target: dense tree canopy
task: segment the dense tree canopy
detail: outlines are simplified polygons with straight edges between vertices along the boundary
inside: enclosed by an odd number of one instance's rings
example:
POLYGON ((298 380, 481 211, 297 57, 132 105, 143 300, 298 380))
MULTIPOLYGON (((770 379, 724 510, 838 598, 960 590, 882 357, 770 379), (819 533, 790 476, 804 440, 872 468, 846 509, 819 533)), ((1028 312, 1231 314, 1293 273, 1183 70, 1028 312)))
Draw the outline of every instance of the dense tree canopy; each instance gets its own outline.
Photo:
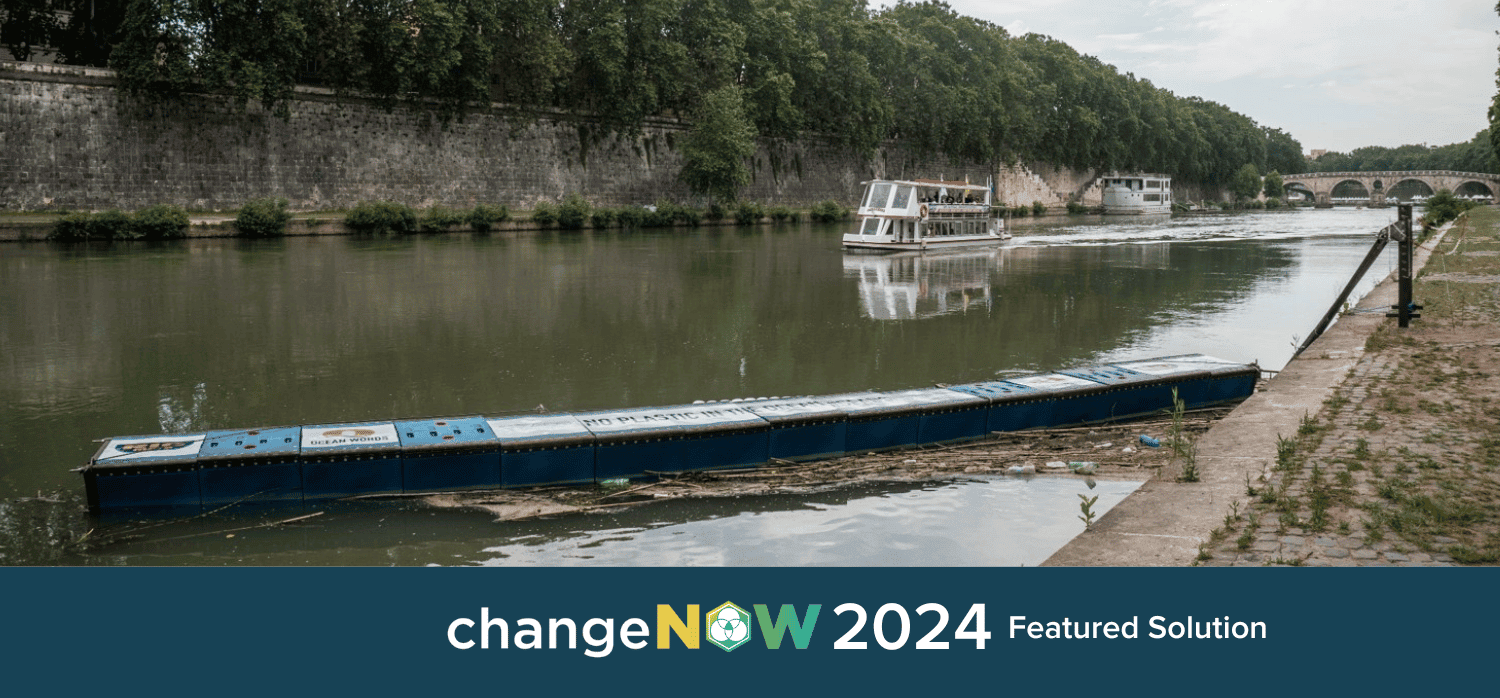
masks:
POLYGON ((23 48, 52 41, 66 62, 113 66, 132 91, 157 98, 201 86, 282 111, 296 83, 306 83, 372 96, 391 109, 403 103, 450 119, 491 100, 523 108, 574 110, 602 123, 604 133, 635 134, 648 118, 697 114, 708 95, 731 86, 741 95, 743 115, 761 136, 792 139, 814 134, 866 153, 888 138, 928 151, 983 162, 1035 159, 1076 167, 1166 172, 1187 180, 1224 185, 1247 163, 1262 171, 1303 171, 1300 143, 1279 129, 1268 129, 1221 104, 1174 94, 1042 35, 1012 36, 1000 26, 959 14, 943 2, 903 2, 873 11, 861 0, 138 0, 102 4, 114 9, 95 11, 91 0, 6 0, 5 43, 23 48), (69 22, 45 27, 36 8, 64 10, 69 22))
MULTIPOLYGON (((1500 90, 1497 91, 1488 110, 1488 116, 1490 127, 1487 134, 1492 154, 1500 158, 1500 128, 1496 128, 1500 125, 1500 90)), ((1500 87, 1500 70, 1497 70, 1497 87, 1500 87)), ((1500 2, 1496 2, 1495 11, 1500 14, 1500 2)))
POLYGON ((1308 163, 1308 172, 1443 170, 1500 174, 1500 163, 1491 142, 1491 129, 1478 132, 1469 142, 1441 146, 1407 145, 1392 148, 1376 146, 1361 147, 1348 153, 1329 152, 1308 163))

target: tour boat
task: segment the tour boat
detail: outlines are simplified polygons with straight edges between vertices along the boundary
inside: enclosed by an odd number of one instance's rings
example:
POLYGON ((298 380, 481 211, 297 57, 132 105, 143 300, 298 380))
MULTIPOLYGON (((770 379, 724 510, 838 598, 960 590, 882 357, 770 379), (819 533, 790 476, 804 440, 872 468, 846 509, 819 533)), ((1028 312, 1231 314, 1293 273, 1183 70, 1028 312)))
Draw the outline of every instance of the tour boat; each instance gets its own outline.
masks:
POLYGON ((992 187, 965 182, 920 179, 910 180, 882 180, 866 181, 867 189, 858 211, 859 223, 856 231, 843 235, 843 245, 850 248, 884 250, 914 250, 1000 243, 1010 238, 996 209, 992 207, 992 187))
POLYGON ((1156 214, 1172 212, 1171 176, 1158 174, 1130 174, 1124 175, 1111 173, 1103 178, 1103 199, 1104 213, 1111 215, 1156 214))

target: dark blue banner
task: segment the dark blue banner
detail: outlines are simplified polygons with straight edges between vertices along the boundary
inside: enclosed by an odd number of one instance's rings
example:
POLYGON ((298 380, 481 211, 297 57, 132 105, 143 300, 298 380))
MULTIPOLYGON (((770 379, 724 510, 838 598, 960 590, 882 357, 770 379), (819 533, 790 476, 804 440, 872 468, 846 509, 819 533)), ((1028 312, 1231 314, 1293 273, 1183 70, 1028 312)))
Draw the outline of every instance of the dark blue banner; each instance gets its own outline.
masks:
POLYGON ((1481 688, 1494 647, 1490 632, 1500 615, 1489 594, 1499 579, 1494 570, 956 569, 81 569, 0 569, 10 602, 3 655, 14 695, 52 691, 178 694, 185 692, 378 694, 539 691, 560 694, 704 691, 713 696, 808 690, 897 692, 974 690, 992 696, 1019 690, 1092 694, 1115 690, 1179 692, 1193 686, 1219 694, 1262 694, 1295 687, 1297 693, 1481 688))

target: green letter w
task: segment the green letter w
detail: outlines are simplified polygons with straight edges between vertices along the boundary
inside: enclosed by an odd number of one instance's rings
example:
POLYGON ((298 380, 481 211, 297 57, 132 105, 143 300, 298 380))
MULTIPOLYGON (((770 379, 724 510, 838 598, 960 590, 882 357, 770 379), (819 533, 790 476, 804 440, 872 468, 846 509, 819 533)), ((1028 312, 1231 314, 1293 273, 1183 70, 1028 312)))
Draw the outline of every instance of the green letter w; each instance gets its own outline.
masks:
POLYGON ((753 606, 760 629, 768 649, 779 649, 785 631, 790 627, 794 644, 797 649, 807 649, 821 606, 820 604, 812 604, 807 607, 807 611, 804 621, 798 622, 793 605, 785 604, 781 606, 774 625, 770 620, 768 608, 765 604, 754 604, 753 606))

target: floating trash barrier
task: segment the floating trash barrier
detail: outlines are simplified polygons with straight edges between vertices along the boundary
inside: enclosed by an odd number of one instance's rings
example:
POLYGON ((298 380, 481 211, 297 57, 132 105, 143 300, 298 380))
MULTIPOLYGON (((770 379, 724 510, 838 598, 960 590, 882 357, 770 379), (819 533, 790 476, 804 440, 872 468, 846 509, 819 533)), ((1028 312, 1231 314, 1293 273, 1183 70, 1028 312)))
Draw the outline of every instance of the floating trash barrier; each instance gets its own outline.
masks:
POLYGON ((1157 413, 1172 408, 1174 391, 1187 410, 1241 401, 1253 393, 1260 367, 1195 354, 1080 368, 971 384, 883 392, 871 391, 824 396, 747 399, 570 414, 494 417, 479 416, 212 431, 189 434, 115 437, 105 440, 82 473, 91 510, 164 508, 198 510, 242 502, 305 502, 361 495, 588 484, 651 477, 656 474, 757 466, 772 461, 800 461, 979 439, 990 433, 1118 421, 1157 413))

